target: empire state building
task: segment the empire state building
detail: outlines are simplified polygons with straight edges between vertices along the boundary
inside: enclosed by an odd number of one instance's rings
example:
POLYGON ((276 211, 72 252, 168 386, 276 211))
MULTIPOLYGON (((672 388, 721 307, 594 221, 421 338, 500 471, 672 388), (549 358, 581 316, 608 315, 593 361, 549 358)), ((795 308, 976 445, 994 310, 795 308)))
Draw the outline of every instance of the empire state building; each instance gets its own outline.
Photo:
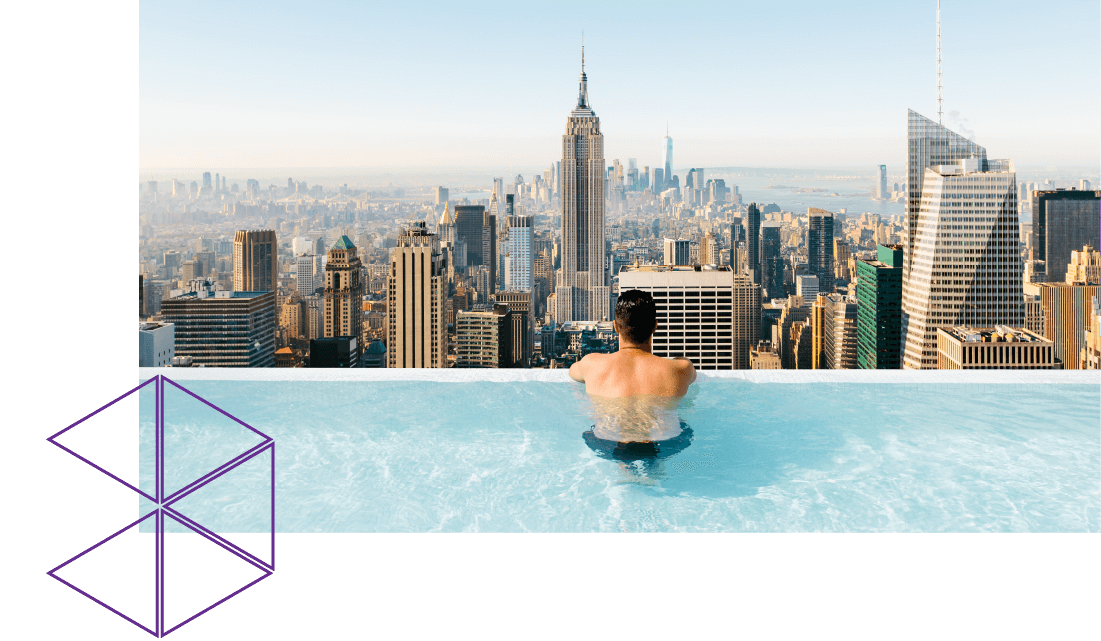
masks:
POLYGON ((582 68, 577 106, 570 112, 562 142, 561 183, 560 188, 562 208, 562 261, 555 289, 556 306, 554 319, 559 323, 573 321, 597 321, 609 319, 610 292, 605 246, 605 163, 599 119, 590 106, 587 94, 587 77, 584 71, 584 53, 582 49, 582 68))

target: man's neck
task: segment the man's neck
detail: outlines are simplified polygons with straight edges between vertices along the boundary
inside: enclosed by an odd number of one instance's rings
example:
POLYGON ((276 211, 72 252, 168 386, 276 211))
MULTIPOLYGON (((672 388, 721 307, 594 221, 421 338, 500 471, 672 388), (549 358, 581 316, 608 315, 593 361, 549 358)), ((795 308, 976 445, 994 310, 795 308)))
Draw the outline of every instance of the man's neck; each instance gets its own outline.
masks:
POLYGON ((650 341, 646 342, 647 343, 639 344, 621 343, 619 349, 621 352, 626 350, 641 351, 648 353, 652 353, 652 346, 650 341))

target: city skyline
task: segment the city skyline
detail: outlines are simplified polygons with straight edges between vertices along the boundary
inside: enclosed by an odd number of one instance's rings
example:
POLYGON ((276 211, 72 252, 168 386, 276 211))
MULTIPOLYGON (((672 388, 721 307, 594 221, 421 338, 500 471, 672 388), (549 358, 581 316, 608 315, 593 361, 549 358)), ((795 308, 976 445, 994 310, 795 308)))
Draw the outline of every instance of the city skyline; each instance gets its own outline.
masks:
MULTIPOLYGON (((205 5, 142 6, 139 21, 139 171, 206 166, 234 167, 375 168, 538 166, 554 154, 565 92, 576 67, 576 50, 584 25, 550 11, 492 5, 456 12, 446 7, 431 10, 432 20, 386 18, 363 6, 289 15, 286 5, 266 5, 263 11, 218 6, 218 20, 193 23, 205 5), (476 44, 452 48, 445 59, 416 44, 458 33, 476 44), (200 33, 203 48, 176 46, 200 33), (485 110, 486 94, 510 97, 485 110), (375 39, 345 29, 368 24, 375 39), (291 42, 282 37, 292 27, 298 36, 291 42), (180 83, 188 82, 187 98, 180 98, 180 83), (332 91, 305 89, 317 85, 334 87, 332 91)), ((935 114, 935 3, 923 11, 906 2, 886 7, 858 2, 834 9, 746 4, 710 7, 706 24, 686 25, 679 15, 659 20, 593 6, 587 38, 591 71, 608 80, 593 97, 614 127, 608 134, 607 158, 639 157, 641 163, 660 167, 659 146, 667 122, 680 159, 688 166, 898 166, 904 159, 904 141, 895 124, 904 108, 935 114), (855 29, 861 38, 823 41, 822 35, 855 29), (665 54, 653 56, 650 41, 663 42, 665 54), (747 45, 731 48, 728 33, 747 45)), ((948 5, 943 10, 945 125, 1025 165, 1093 165, 1101 134, 1096 117, 1101 97, 1093 81, 1098 35, 1084 18, 1099 7, 1069 1, 1029 18, 1029 35, 998 51, 1000 74, 989 74, 990 41, 973 37, 965 27, 981 17, 981 7, 948 5), (1034 84, 1060 87, 1060 101, 1045 101, 1034 84), (1040 43, 1059 41, 1057 51, 1040 43)), ((1002 7, 1008 15, 1027 15, 1027 4, 1002 7)), ((412 18, 430 10, 414 7, 401 17, 412 18)))

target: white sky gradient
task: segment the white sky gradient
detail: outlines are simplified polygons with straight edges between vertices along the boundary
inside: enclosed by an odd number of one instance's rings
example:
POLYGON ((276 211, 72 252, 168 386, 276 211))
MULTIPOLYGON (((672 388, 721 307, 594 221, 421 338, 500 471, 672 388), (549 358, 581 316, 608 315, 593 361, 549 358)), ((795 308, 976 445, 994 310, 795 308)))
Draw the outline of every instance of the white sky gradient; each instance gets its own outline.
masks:
MULTIPOLYGON (((585 32, 590 97, 605 134, 607 159, 637 157, 640 165, 656 165, 668 120, 678 166, 835 167, 904 164, 907 107, 935 119, 935 1, 911 2, 730 2, 683 5, 664 3, 462 3, 455 5, 335 2, 232 4, 201 2, 139 3, 139 166, 144 170, 187 167, 357 167, 376 168, 542 166, 559 157, 565 119, 576 100, 582 28, 585 32)), ((943 3, 944 113, 958 112, 993 158, 1011 157, 1020 165, 1095 165, 1101 145, 1101 98, 1097 78, 1100 45, 1098 2, 1004 3, 943 3)))

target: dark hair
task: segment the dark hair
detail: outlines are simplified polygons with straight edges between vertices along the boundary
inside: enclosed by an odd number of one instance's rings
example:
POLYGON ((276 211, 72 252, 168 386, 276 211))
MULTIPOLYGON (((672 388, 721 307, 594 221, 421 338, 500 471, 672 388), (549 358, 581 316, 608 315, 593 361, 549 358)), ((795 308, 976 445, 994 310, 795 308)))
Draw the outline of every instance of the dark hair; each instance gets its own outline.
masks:
POLYGON ((656 305, 653 298, 649 293, 636 289, 632 289, 620 294, 615 309, 615 317, 617 328, 621 336, 631 343, 643 343, 650 338, 655 329, 657 317, 656 312, 656 305))

